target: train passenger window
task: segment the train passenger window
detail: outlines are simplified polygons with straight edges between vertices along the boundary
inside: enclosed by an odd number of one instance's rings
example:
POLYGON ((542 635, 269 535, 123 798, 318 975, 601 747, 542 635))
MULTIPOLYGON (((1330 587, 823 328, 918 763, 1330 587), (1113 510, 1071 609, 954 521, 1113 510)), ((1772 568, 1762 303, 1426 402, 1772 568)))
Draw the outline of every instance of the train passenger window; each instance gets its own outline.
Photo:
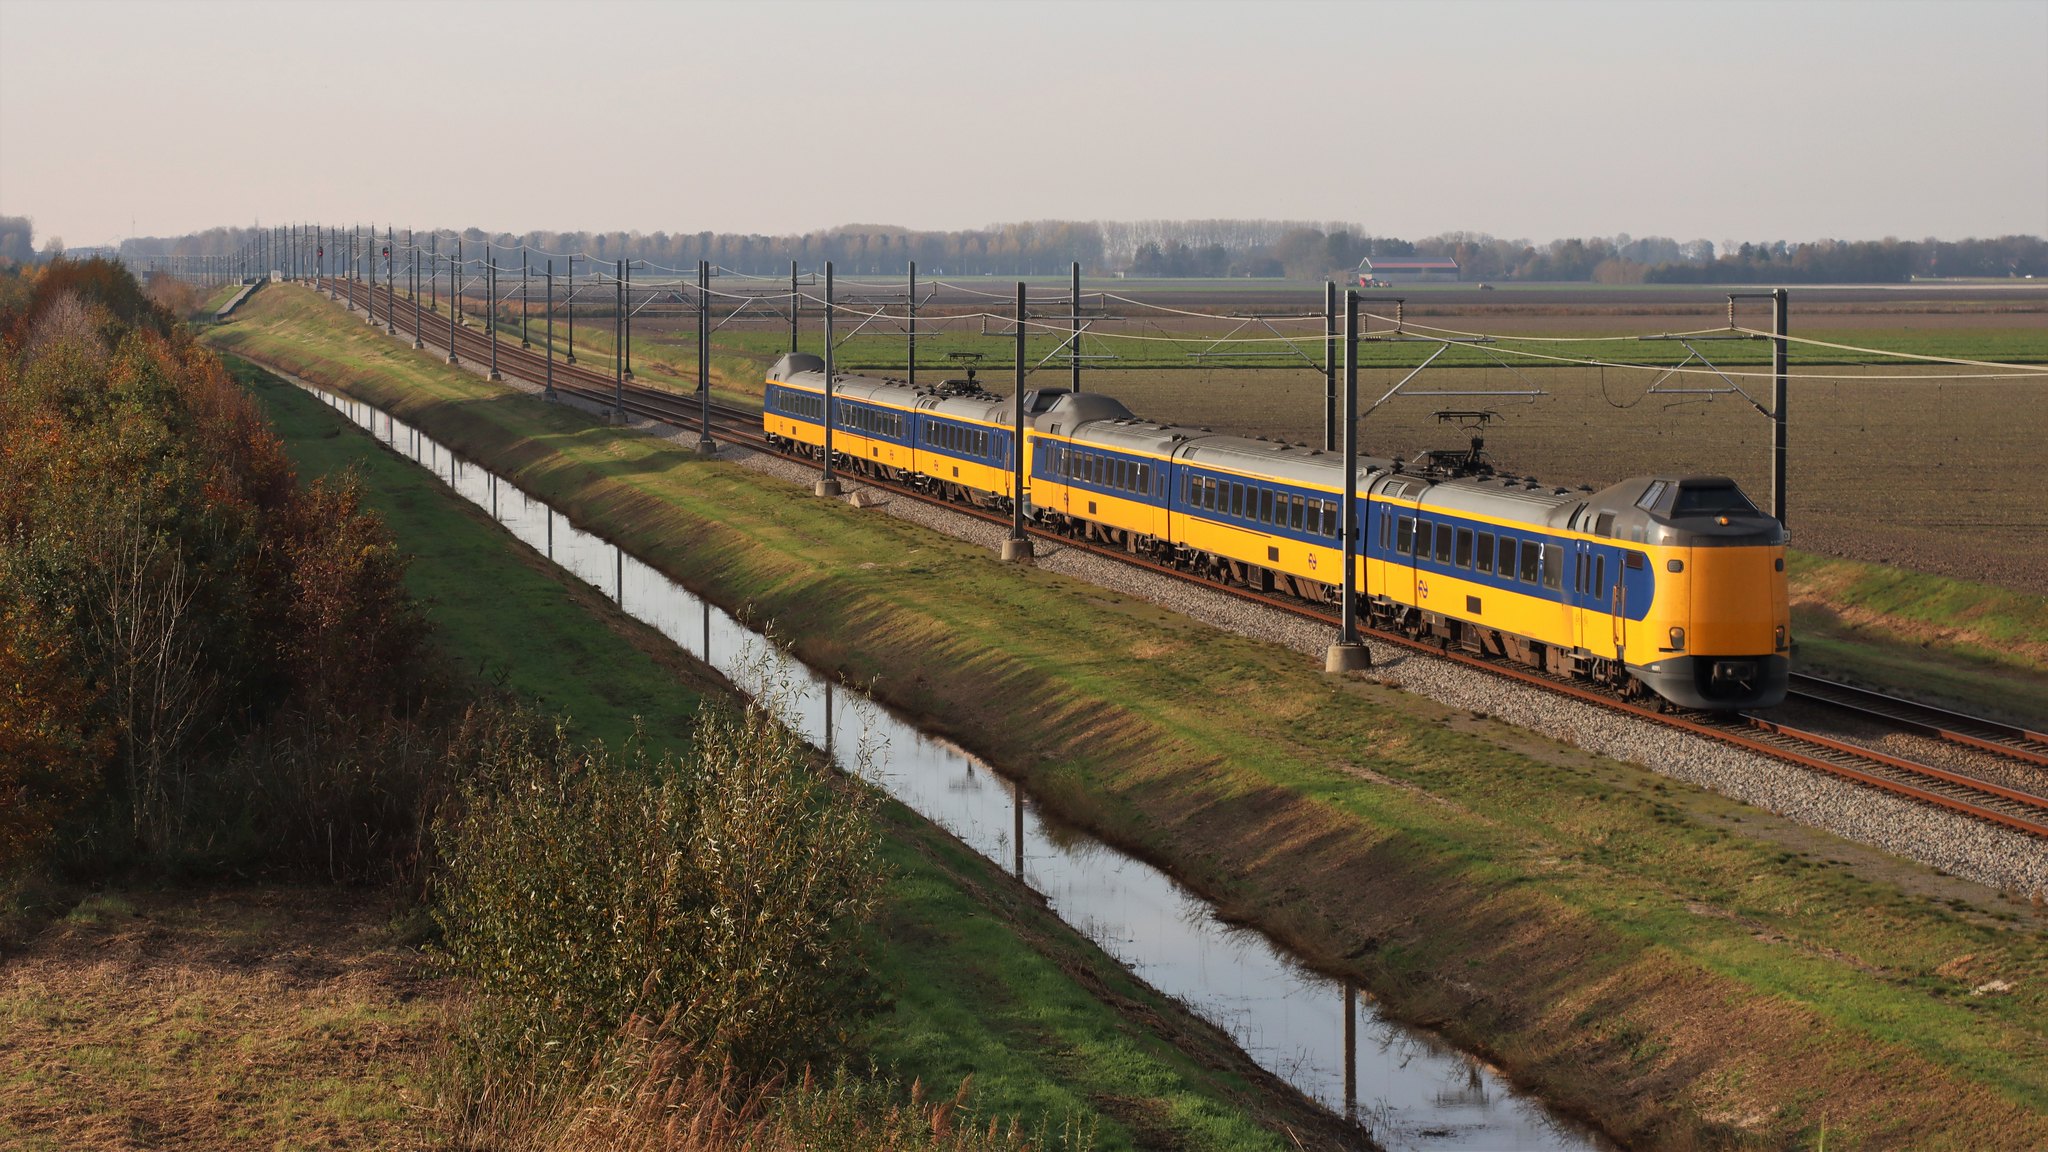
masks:
POLYGON ((1306 498, 1305 503, 1305 515, 1302 527, 1307 532, 1311 534, 1320 534, 1322 500, 1318 498, 1306 498))
POLYGON ((1298 530, 1302 528, 1304 521, 1304 498, 1298 495, 1287 496, 1290 510, 1286 518, 1285 526, 1298 530))
POLYGON ((1141 462, 1137 467, 1137 473, 1136 490, 1147 495, 1151 495, 1151 482, 1150 465, 1141 462))
POLYGON ((1472 567, 1473 541, 1473 533, 1471 529, 1458 528, 1456 539, 1456 550, 1455 563, 1462 568, 1468 568, 1472 567))
POLYGON ((1260 507, 1259 519, 1261 523, 1271 524, 1273 515, 1273 492, 1269 489, 1259 489, 1260 507))
POLYGON ((1535 541, 1524 541, 1521 550, 1520 577, 1523 582, 1533 584, 1539 581, 1539 564, 1542 553, 1542 546, 1535 541))
POLYGON ((1540 549, 1541 561, 1542 583, 1548 589, 1555 591, 1561 589, 1561 565, 1562 559, 1560 550, 1546 544, 1540 549))
POLYGON ((1231 512, 1233 516, 1240 517, 1244 516, 1245 486, 1239 483, 1232 483, 1231 506, 1231 512))
POLYGON ((1495 538, 1493 533, 1479 532, 1477 536, 1474 558, 1474 569, 1481 573, 1491 573, 1493 569, 1494 547, 1495 538))
POLYGON ((1327 537, 1334 538, 1339 535, 1341 504, 1336 501, 1325 501, 1322 534, 1327 537))
POLYGON ((1452 552, 1454 541, 1454 531, 1450 525, 1436 524, 1434 545, 1434 558, 1438 563, 1449 565, 1452 561, 1452 552))
POLYGON ((1593 581, 1591 590, 1596 599, 1606 600, 1608 592, 1604 569, 1605 565, 1605 555, 1595 556, 1593 581))
POLYGON ((1503 534, 1498 538, 1497 553, 1497 570, 1504 579, 1512 580, 1515 576, 1518 543, 1515 538, 1503 534))
POLYGON ((1416 533, 1414 553, 1420 559, 1428 559, 1432 557, 1433 541, 1433 522, 1423 519, 1418 519, 1416 526, 1416 533))
POLYGON ((1406 555, 1413 554, 1416 534, 1415 529, 1415 521, 1413 517, 1403 516, 1398 518, 1396 544, 1396 550, 1399 554, 1406 555))
POLYGON ((1391 547, 1393 526, 1391 515, 1382 510, 1380 518, 1379 546, 1383 552, 1391 547))

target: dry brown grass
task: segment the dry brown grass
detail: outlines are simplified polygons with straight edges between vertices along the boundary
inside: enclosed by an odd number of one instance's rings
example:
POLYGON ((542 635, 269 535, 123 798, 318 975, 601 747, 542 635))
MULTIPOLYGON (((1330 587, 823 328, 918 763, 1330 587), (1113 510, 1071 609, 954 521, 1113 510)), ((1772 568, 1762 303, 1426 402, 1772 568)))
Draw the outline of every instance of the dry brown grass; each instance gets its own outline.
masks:
POLYGON ((119 1150, 345 1146, 402 1149, 430 1146, 425 1069, 453 1005, 453 987, 430 976, 388 927, 393 906, 382 896, 327 888, 255 888, 92 897, 0 964, 0 1145, 23 1148, 119 1150))

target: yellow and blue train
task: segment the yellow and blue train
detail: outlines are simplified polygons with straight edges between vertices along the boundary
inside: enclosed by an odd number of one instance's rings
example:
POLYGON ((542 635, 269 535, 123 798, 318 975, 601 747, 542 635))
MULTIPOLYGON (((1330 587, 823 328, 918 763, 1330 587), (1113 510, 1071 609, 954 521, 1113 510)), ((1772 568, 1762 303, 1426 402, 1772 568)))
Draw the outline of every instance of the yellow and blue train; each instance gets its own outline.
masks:
MULTIPOLYGON (((1361 520, 1355 585, 1374 625, 1608 685, 1627 696, 1656 696, 1681 706, 1713 710, 1767 707, 1783 701, 1789 674, 1789 614, 1783 525, 1754 507, 1731 479, 1714 476, 1639 476, 1596 491, 1543 487, 1531 479, 1496 474, 1473 453, 1431 453, 1415 466, 1389 458, 1361 458, 1354 478, 1361 520)), ((1334 599, 1341 577, 1342 457, 1297 445, 1142 420, 1108 395, 1043 389, 1025 393, 1025 509, 1040 524, 1246 587, 1319 601, 1334 599)), ((971 378, 918 389, 896 380, 840 375, 833 384, 835 465, 987 507, 1008 508, 1015 499, 1010 402, 981 388, 971 378)), ((820 358, 792 353, 771 368, 765 387, 764 429, 771 441, 814 457, 822 448, 825 382, 820 358)))

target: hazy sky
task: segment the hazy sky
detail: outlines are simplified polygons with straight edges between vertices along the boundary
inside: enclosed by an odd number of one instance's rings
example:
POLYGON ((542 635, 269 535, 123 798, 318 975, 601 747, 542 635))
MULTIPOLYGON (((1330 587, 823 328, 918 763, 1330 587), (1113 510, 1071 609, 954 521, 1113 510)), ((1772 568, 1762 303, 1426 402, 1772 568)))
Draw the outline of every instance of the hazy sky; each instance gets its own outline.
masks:
POLYGON ((803 231, 852 221, 947 229, 1031 218, 1255 217, 1357 220, 1377 234, 1417 236, 1454 228, 1534 239, 1619 232, 1719 240, 2048 233, 2048 0, 1921 3, 895 3, 209 3, 0 0, 0 207, 75 245, 288 218, 510 229, 803 231))

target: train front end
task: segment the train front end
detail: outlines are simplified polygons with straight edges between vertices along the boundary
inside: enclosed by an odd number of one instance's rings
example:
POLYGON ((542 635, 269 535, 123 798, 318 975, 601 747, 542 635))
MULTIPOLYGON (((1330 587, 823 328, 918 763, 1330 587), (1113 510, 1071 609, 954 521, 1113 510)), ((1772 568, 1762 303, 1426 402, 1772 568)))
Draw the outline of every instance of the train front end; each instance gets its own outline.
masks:
POLYGON ((1632 650, 1629 671, 1662 697, 1682 706, 1717 711, 1772 707, 1787 695, 1790 666, 1790 619, 1785 562, 1786 531, 1779 521, 1756 508, 1730 478, 1705 476, 1655 481, 1637 505, 1650 516, 1652 536, 1661 544, 1659 636, 1655 658, 1644 661, 1632 650))

